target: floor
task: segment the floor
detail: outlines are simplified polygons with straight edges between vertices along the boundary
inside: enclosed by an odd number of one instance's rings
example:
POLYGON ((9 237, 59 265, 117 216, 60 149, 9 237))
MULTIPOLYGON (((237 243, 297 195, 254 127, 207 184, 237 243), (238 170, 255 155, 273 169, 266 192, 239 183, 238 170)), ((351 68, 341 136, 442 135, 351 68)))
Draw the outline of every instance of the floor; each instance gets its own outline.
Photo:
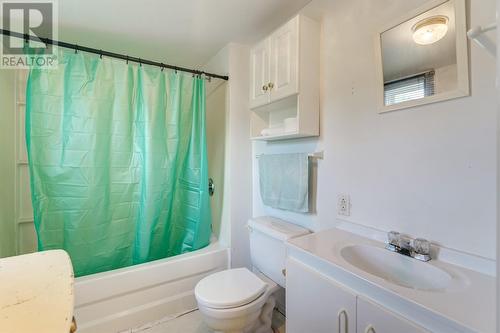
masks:
MULTIPOLYGON (((173 332, 194 333, 213 333, 203 322, 199 310, 194 310, 196 311, 189 312, 176 318, 167 318, 132 329, 121 332, 119 333, 169 333, 173 332)), ((277 328, 277 333, 285 333, 285 319, 283 315, 276 310, 273 315, 273 327, 277 328)))

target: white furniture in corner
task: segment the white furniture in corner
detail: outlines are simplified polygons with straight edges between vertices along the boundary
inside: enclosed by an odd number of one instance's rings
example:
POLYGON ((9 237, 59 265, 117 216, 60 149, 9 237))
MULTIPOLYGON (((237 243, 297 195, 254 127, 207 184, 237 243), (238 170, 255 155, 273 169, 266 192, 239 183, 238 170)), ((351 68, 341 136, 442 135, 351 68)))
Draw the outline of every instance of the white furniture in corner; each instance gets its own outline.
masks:
POLYGON ((422 328, 382 307, 359 296, 354 292, 342 286, 335 281, 310 267, 290 257, 287 261, 286 299, 287 327, 287 333, 322 333, 326 332, 339 333, 422 333, 429 332, 422 328))
MULTIPOLYGON (((386 250, 383 242, 341 229, 332 228, 287 240, 286 281, 286 312, 288 333, 318 333, 322 332, 359 333, 462 333, 495 333, 495 277, 470 268, 483 266, 470 256, 463 257, 459 255, 454 258, 466 267, 459 266, 435 257, 430 262, 423 262, 386 250), (440 274, 428 273, 438 270, 440 274), (473 264, 467 266, 467 260, 473 264), (314 328, 307 331, 306 327, 314 328)), ((367 230, 365 234, 374 234, 372 229, 367 230)), ((363 230, 358 226, 354 226, 356 231, 363 230)))
POLYGON ((287 332, 294 333, 301 333, 305 332, 314 333, 333 332, 337 333, 352 332, 356 332, 356 295, 348 290, 341 287, 329 278, 305 266, 293 259, 288 259, 287 263, 286 292, 286 300, 287 332))
POLYGON ((319 23, 303 15, 298 15, 272 33, 269 37, 258 43, 251 49, 250 102, 252 113, 251 135, 253 139, 270 140, 315 136, 319 136, 319 66, 320 28, 319 23), (296 126, 285 127, 285 119, 296 118, 296 126), (272 129, 272 134, 262 135, 263 129, 272 129))

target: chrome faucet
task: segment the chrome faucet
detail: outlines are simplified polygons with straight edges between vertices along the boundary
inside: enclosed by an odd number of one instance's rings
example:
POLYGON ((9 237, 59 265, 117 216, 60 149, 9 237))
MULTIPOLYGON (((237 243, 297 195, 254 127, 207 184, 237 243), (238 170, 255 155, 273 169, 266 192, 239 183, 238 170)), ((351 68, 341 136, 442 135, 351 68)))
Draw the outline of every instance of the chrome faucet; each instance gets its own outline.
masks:
POLYGON ((402 235, 398 232, 394 231, 390 231, 387 236, 388 240, 386 245, 386 249, 404 255, 423 261, 427 261, 431 260, 430 253, 430 243, 428 240, 421 238, 412 239, 412 238, 402 235))

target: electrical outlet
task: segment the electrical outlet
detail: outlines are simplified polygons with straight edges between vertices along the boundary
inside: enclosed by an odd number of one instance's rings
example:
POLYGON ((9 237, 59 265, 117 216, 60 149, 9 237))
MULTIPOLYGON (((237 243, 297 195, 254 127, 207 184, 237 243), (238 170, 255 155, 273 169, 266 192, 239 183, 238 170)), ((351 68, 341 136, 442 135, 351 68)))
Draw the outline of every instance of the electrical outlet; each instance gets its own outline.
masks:
POLYGON ((349 195, 345 194, 341 194, 338 196, 337 209, 337 214, 339 215, 346 216, 350 216, 350 199, 349 195))

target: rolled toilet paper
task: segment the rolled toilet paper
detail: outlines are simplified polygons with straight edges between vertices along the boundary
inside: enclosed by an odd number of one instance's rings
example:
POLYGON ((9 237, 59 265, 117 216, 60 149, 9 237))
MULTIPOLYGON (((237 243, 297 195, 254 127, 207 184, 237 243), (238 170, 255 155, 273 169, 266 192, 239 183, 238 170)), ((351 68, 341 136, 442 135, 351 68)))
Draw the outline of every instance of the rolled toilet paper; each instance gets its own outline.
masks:
POLYGON ((287 132, 295 132, 297 129, 297 118, 295 117, 292 117, 284 119, 284 131, 287 132))

